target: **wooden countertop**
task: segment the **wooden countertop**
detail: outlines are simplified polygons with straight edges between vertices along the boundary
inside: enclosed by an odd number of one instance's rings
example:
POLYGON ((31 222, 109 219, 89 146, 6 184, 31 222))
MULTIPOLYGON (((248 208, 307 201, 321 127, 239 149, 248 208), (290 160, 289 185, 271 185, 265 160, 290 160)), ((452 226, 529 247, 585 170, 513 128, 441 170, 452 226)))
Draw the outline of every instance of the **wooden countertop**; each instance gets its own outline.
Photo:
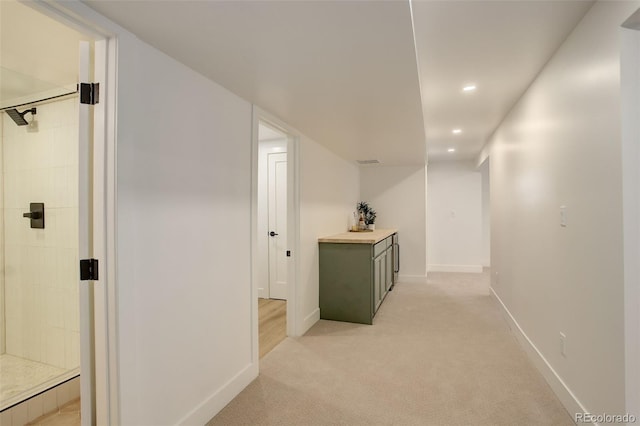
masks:
POLYGON ((374 244, 384 239, 397 232, 397 229, 377 229, 371 232, 347 232, 330 236, 324 237, 318 239, 318 243, 347 243, 370 244, 374 244))

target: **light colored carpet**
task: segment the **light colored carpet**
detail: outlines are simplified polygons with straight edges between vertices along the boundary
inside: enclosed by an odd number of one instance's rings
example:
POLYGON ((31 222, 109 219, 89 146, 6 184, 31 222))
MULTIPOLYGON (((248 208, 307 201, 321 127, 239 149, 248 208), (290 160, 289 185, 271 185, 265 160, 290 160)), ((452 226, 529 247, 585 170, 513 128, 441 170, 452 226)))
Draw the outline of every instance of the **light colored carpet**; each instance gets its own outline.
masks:
POLYGON ((571 418, 519 346, 488 292, 488 274, 430 273, 428 283, 399 283, 382 304, 372 326, 321 320, 304 336, 296 339, 288 338, 260 361, 260 376, 218 414, 208 425, 534 425, 573 425, 571 418))

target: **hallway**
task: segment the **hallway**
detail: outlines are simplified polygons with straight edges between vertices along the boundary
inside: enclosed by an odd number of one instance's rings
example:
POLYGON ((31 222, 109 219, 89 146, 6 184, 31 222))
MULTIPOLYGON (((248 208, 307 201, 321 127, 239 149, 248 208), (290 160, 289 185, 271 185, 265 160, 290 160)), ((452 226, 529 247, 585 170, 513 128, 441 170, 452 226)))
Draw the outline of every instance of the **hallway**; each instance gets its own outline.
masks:
POLYGON ((373 326, 320 320, 303 338, 286 340, 260 361, 260 376, 214 418, 207 425, 458 425, 462 424, 487 425, 573 425, 570 417, 543 378, 526 356, 511 333, 496 304, 489 296, 489 273, 479 274, 449 273, 430 273, 427 283, 399 283, 389 295, 377 315, 373 326))

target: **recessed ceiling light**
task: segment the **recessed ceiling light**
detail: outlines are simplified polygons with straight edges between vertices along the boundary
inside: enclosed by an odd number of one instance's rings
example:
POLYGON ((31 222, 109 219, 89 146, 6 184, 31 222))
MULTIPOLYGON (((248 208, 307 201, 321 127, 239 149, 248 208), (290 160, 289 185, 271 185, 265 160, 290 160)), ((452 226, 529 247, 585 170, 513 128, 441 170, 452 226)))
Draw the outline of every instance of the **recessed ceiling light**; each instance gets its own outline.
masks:
POLYGON ((462 130, 460 129, 453 129, 452 132, 454 134, 458 134, 462 133, 462 130))
POLYGON ((454 148, 450 148, 446 151, 448 152, 452 153, 450 152, 455 152, 455 149, 454 148))
POLYGON ((471 92, 475 91, 477 87, 476 86, 475 84, 467 84, 469 85, 465 85, 462 90, 465 92, 471 92))

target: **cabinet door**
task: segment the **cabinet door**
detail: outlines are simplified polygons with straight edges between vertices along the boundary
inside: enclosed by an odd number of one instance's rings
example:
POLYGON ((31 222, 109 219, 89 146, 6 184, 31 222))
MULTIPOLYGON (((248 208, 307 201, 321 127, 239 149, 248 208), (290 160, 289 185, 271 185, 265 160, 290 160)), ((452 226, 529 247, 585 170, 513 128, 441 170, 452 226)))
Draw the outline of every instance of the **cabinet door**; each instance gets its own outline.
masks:
POLYGON ((384 256, 380 255, 374 259, 374 280, 373 284, 374 290, 374 299, 373 301, 374 313, 376 312, 381 302, 381 289, 384 284, 385 280, 385 276, 383 273, 382 267, 384 264, 384 256))
POLYGON ((387 264, 387 253, 386 251, 379 256, 380 262, 380 291, 379 289, 380 297, 380 304, 386 295, 386 285, 387 269, 388 271, 387 264))
POLYGON ((389 247, 386 253, 385 259, 386 263, 385 289, 385 292, 389 291, 389 290, 393 284, 394 267, 393 264, 393 248, 389 247))

